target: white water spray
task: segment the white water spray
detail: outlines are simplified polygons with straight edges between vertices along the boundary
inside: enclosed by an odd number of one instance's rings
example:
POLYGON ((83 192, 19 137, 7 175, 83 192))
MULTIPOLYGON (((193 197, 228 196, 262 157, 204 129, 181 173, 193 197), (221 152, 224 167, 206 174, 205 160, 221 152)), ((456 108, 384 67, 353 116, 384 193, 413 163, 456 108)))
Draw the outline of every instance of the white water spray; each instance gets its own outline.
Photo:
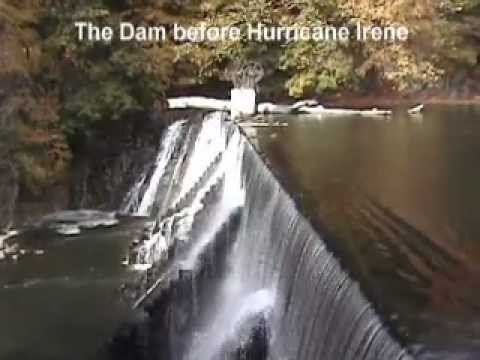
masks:
POLYGON ((260 317, 267 318, 274 307, 275 299, 274 293, 266 289, 262 289, 247 295, 234 293, 226 294, 231 302, 231 306, 218 309, 206 328, 201 330, 195 338, 188 354, 184 359, 191 360, 212 360, 221 357, 223 352, 229 343, 233 341, 237 342, 244 335, 247 341, 254 326, 258 325, 257 321, 260 317), (246 331, 246 334, 241 333, 246 331))
POLYGON ((163 141, 164 142, 164 146, 157 159, 154 173, 151 179, 148 187, 144 195, 137 211, 137 215, 143 215, 147 216, 150 215, 151 208, 155 201, 159 183, 165 171, 165 169, 171 157, 174 150, 174 146, 178 137, 180 134, 180 129, 184 122, 176 122, 169 127, 166 135, 163 141))
POLYGON ((205 118, 202 124, 202 128, 196 140, 193 151, 187 165, 186 172, 181 180, 181 187, 177 199, 181 198, 195 186, 196 182, 204 173, 217 156, 225 151, 227 144, 226 145, 225 127, 223 126, 222 115, 221 113, 213 113, 205 118))
POLYGON ((155 203, 160 181, 164 175, 167 166, 170 160, 180 136, 182 127, 185 123, 185 121, 178 121, 169 126, 165 134, 162 139, 161 149, 156 159, 153 174, 148 181, 148 185, 143 196, 140 192, 147 180, 147 172, 143 173, 134 185, 127 195, 125 202, 124 200, 123 212, 141 216, 150 216, 152 207, 155 203))
MULTIPOLYGON (((215 214, 209 221, 208 226, 205 226, 205 230, 196 241, 186 258, 181 263, 181 267, 185 269, 192 269, 200 256, 208 245, 214 240, 216 235, 236 210, 243 206, 245 199, 245 193, 241 185, 241 165, 243 153, 243 141, 239 133, 235 132, 229 142, 217 171, 217 177, 221 175, 224 179, 223 189, 219 204, 216 205, 215 214)), ((196 199, 198 208, 201 206, 201 197, 196 199)))

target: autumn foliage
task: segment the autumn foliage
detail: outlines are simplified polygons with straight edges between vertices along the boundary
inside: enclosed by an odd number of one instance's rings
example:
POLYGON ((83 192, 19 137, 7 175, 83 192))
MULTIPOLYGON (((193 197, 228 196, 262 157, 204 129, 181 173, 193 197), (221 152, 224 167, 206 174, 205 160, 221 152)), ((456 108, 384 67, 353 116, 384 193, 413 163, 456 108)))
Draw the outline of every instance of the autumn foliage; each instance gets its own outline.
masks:
POLYGON ((206 83, 213 80, 225 80, 226 71, 234 62, 253 60, 261 62, 266 70, 262 90, 268 97, 284 92, 294 97, 315 96, 346 90, 353 92, 387 88, 400 94, 432 89, 457 92, 467 88, 479 74, 480 44, 480 0, 240 0, 236 1, 214 0, 90 0, 84 1, 62 0, 1 0, 0 5, 0 111, 15 128, 15 136, 2 136, 9 139, 1 156, 15 158, 24 185, 33 191, 66 178, 72 157, 72 145, 90 136, 98 125, 143 118, 170 89, 206 83), (238 26, 261 23, 276 26, 303 26, 326 25, 354 27, 358 22, 365 26, 405 25, 411 31, 407 42, 350 41, 346 43, 305 41, 282 43, 262 43, 246 40, 217 43, 176 43, 170 40, 162 43, 123 43, 115 40, 109 44, 76 41, 74 25, 75 20, 92 21, 99 25, 114 25, 124 20, 141 25, 163 25, 169 28, 175 22, 183 25, 238 26))

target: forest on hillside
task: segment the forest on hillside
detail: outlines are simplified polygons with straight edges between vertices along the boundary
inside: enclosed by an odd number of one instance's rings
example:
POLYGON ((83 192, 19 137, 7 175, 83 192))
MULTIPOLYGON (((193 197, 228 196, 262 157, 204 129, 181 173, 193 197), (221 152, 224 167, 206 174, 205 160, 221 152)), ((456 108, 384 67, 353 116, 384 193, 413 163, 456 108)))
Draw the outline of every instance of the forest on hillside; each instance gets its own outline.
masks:
POLYGON ((163 107, 162 99, 172 91, 225 80, 225 70, 235 62, 253 60, 260 62, 267 71, 261 89, 266 96, 312 97, 343 92, 367 94, 378 90, 401 94, 431 91, 452 96, 468 96, 477 93, 480 76, 480 0, 240 0, 236 1, 214 0, 0 0, 0 169, 10 169, 13 177, 18 177, 22 187, 34 193, 65 179, 76 151, 82 151, 82 144, 100 128, 119 122, 140 121, 163 107), (114 41, 110 44, 76 41, 74 22, 79 20, 114 26, 122 20, 145 25, 200 24, 215 26, 254 24, 310 26, 320 24, 353 26, 357 21, 365 25, 405 25, 411 30, 408 42, 317 42, 261 43, 248 41, 215 43, 142 43, 114 41))

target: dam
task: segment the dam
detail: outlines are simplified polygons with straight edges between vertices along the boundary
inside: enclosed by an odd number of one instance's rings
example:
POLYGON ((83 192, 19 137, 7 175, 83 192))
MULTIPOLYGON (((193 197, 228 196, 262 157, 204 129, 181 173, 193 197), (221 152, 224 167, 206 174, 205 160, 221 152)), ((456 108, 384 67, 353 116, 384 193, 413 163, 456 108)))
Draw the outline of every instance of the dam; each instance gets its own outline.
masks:
POLYGON ((116 337, 111 346, 112 358, 145 359, 365 359, 411 359, 410 355, 393 337, 363 293, 360 287, 341 266, 320 236, 312 227, 240 130, 233 124, 228 122, 223 112, 210 113, 201 123, 175 123, 167 130, 161 151, 154 166, 139 178, 145 186, 137 186, 126 201, 126 211, 148 215, 151 221, 142 241, 138 243, 130 256, 131 265, 144 265, 147 269, 130 291, 136 311, 142 314, 132 328, 116 337))

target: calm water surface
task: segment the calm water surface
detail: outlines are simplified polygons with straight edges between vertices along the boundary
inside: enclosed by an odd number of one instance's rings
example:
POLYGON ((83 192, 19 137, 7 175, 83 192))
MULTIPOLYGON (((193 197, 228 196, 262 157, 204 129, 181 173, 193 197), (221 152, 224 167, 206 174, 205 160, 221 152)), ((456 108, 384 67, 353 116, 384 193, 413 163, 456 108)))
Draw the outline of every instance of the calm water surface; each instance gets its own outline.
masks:
POLYGON ((362 284, 365 290, 396 331, 420 358, 463 359, 480 359, 480 106, 428 106, 423 116, 410 117, 400 110, 392 119, 356 117, 322 119, 303 116, 275 118, 289 122, 288 128, 258 129, 260 146, 274 170, 306 209, 306 213, 328 234, 330 247, 339 254, 345 265, 362 284))
POLYGON ((127 252, 128 246, 138 231, 142 228, 142 222, 135 220, 126 221, 113 229, 94 230, 88 231, 77 237, 65 238, 40 230, 28 232, 22 235, 19 241, 23 249, 45 249, 44 256, 27 255, 20 257, 17 263, 7 262, 0 263, 0 359, 10 360, 83 360, 103 358, 101 351, 111 337, 124 321, 128 320, 131 315, 127 304, 121 301, 119 289, 132 275, 121 264, 122 259, 127 252))

